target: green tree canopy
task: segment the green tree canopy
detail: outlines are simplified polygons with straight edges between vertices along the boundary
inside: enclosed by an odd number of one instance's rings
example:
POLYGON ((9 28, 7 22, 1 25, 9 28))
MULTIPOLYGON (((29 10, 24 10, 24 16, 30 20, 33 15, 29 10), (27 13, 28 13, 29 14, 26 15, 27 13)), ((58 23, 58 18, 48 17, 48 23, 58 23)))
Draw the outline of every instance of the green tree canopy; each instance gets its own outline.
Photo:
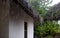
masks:
POLYGON ((36 30, 34 32, 37 37, 38 35, 38 38, 40 38, 42 36, 55 35, 58 33, 60 32, 58 32, 59 28, 58 29, 59 25, 58 24, 52 21, 46 21, 48 22, 44 22, 42 27, 41 25, 40 27, 40 24, 38 24, 36 25, 34 30, 36 30))
POLYGON ((52 4, 52 0, 31 0, 29 1, 34 9, 38 11, 41 16, 43 16, 47 13, 46 12, 49 8, 48 4, 49 5, 51 2, 52 4))
POLYGON ((44 19, 46 19, 46 21, 49 20, 56 20, 56 21, 60 20, 60 3, 57 4, 51 7, 47 14, 45 15, 44 19), (49 19, 48 20, 48 18, 49 18, 49 19))

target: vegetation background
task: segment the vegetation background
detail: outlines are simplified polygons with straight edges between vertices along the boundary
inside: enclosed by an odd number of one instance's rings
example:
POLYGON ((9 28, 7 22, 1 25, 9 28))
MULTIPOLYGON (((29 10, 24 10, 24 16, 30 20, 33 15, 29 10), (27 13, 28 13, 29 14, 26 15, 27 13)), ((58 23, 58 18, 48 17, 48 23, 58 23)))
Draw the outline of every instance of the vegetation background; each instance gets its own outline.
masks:
POLYGON ((41 15, 41 16, 43 20, 42 20, 42 23, 36 23, 34 28, 36 28, 34 29, 34 35, 37 36, 37 38, 41 38, 47 36, 48 37, 49 35, 52 35, 53 36, 57 35, 58 33, 60 33, 59 31, 59 24, 57 23, 57 21, 54 21, 52 20, 52 21, 49 20, 49 21, 46 20, 46 21, 44 21, 44 18, 48 12, 50 12, 51 10, 52 14, 51 15, 53 17, 56 16, 57 12, 60 12, 58 10, 55 10, 56 13, 53 14, 52 10, 54 10, 54 9, 52 9, 52 7, 48 5, 51 4, 53 0, 29 0, 29 3, 32 5, 33 9, 34 9, 39 12, 39 15, 41 15), (51 9, 52 9, 52 10, 51 9))

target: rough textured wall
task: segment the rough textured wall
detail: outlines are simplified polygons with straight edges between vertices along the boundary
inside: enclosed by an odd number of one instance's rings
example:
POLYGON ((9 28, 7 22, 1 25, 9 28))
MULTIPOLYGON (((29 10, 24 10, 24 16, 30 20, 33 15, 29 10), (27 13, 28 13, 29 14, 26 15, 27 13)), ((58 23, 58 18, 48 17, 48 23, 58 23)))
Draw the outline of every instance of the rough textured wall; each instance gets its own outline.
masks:
POLYGON ((27 30, 28 30, 27 34, 27 38, 33 38, 33 34, 34 30, 33 32, 34 28, 33 23, 33 18, 27 14, 26 13, 21 7, 16 6, 16 4, 12 3, 10 7, 10 18, 11 16, 9 23, 9 38, 24 38, 24 22, 27 22, 28 24, 27 28, 28 26, 27 30))
POLYGON ((0 0, 0 38, 8 38, 8 33, 9 35, 8 31, 10 30, 8 30, 9 24, 8 26, 9 22, 8 20, 9 14, 9 0, 0 0))
POLYGON ((23 19, 23 15, 22 10, 19 10, 21 9, 17 7, 19 6, 15 6, 17 5, 13 2, 11 2, 10 10, 10 14, 9 25, 9 38, 24 38, 24 26, 23 22, 24 24, 23 19))

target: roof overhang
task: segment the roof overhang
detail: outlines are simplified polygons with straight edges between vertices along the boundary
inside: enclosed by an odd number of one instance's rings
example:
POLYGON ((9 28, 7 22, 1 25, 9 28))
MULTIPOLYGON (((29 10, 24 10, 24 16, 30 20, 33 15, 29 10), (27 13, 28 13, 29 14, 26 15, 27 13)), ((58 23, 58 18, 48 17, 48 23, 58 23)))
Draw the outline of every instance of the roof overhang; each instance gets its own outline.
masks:
POLYGON ((12 1, 16 3, 15 4, 19 6, 29 15, 34 19, 36 20, 40 20, 38 19, 40 18, 38 12, 36 12, 33 8, 32 10, 32 6, 29 5, 28 2, 21 0, 14 0, 12 1))

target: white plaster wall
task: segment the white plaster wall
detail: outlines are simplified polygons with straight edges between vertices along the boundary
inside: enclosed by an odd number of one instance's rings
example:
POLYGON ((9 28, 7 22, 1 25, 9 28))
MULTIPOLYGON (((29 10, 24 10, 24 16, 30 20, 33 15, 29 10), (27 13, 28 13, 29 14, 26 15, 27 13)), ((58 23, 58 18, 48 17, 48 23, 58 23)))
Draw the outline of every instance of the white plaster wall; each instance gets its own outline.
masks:
POLYGON ((33 38, 34 32, 34 27, 33 18, 28 15, 25 13, 24 16, 24 21, 26 21, 28 26, 27 29, 28 29, 27 32, 28 30, 27 34, 27 38, 33 38))
POLYGON ((24 38, 24 24, 22 23, 24 23, 21 19, 20 22, 17 22, 11 21, 9 27, 9 38, 24 38))
POLYGON ((28 24, 28 29, 27 38, 33 38, 33 18, 28 15, 29 14, 24 13, 24 11, 20 10, 21 13, 19 15, 15 16, 13 17, 15 18, 11 18, 9 24, 9 38, 24 38, 24 22, 27 22, 28 24))
POLYGON ((24 12, 20 10, 20 15, 17 11, 13 10, 12 13, 14 12, 15 13, 16 11, 16 15, 11 17, 9 21, 9 38, 24 38, 24 18, 23 20, 24 16, 22 15, 25 15, 21 12, 24 12))
POLYGON ((33 26, 33 22, 31 21, 32 22, 28 22, 28 38, 33 38, 33 33, 34 31, 33 26))

